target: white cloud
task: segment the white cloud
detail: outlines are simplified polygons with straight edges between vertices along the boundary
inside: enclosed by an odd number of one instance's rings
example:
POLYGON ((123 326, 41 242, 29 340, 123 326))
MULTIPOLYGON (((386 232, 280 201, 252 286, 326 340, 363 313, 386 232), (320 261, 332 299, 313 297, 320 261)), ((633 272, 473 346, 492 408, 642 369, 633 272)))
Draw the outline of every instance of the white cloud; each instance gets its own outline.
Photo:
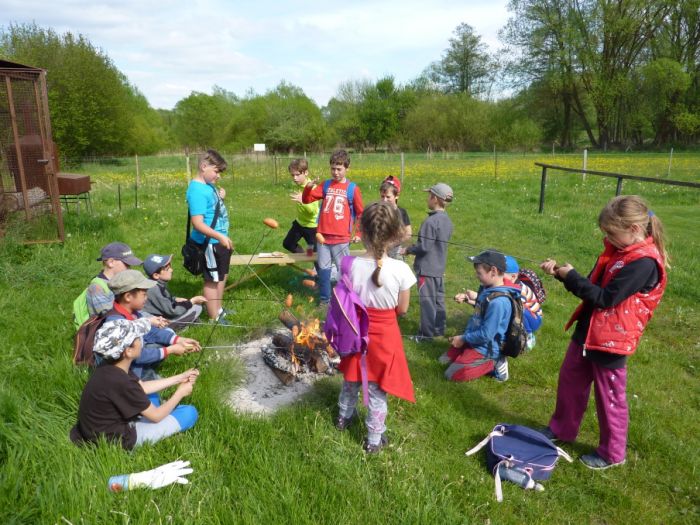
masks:
POLYGON ((507 19, 506 0, 438 1, 395 0, 321 1, 289 0, 283 3, 265 1, 253 2, 206 0, 164 2, 155 0, 92 1, 82 0, 55 0, 50 4, 36 0, 3 0, 3 18, 10 23, 32 23, 62 32, 81 33, 111 57, 116 65, 146 96, 153 106, 169 108, 193 90, 208 92, 214 84, 241 95, 251 88, 260 93, 273 88, 284 79, 300 87, 321 105, 325 104, 343 80, 377 77, 392 73, 400 83, 415 78, 431 61, 439 59, 455 27, 462 22, 470 23, 494 52, 498 48, 497 32, 507 19))

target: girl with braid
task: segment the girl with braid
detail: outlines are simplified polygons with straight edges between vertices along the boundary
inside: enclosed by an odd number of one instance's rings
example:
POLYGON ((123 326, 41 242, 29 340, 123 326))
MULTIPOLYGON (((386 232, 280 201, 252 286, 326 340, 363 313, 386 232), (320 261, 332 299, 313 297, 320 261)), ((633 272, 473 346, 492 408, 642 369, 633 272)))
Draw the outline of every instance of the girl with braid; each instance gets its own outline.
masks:
MULTIPOLYGON (((353 289, 360 297, 369 314, 369 341, 366 357, 369 392, 368 413, 365 421, 368 433, 363 449, 368 453, 377 453, 387 444, 385 420, 388 412, 387 393, 411 402, 415 402, 413 386, 403 348, 402 340, 397 318, 407 312, 410 298, 410 288, 416 284, 416 279, 408 264, 389 257, 386 252, 404 236, 404 227, 396 208, 385 202, 376 202, 365 208, 361 221, 362 240, 367 251, 364 255, 354 258, 350 271, 350 279, 353 289)), ((342 359, 339 368, 345 376, 339 399, 339 414, 334 424, 338 430, 344 430, 357 419, 357 405, 361 382, 360 354, 356 353, 342 359)))

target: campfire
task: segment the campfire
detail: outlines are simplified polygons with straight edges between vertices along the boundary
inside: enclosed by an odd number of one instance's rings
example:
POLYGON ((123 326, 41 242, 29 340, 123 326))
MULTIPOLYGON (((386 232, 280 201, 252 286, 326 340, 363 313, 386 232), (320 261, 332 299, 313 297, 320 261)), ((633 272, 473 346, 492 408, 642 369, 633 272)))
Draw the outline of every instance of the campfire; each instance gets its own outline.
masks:
POLYGON ((288 330, 274 332, 271 344, 262 348, 263 358, 265 362, 285 385, 289 385, 304 374, 321 374, 334 375, 335 367, 339 361, 339 357, 329 344, 320 328, 320 321, 316 319, 306 322, 300 322, 289 310, 284 310, 279 316, 280 321, 286 326, 288 330))

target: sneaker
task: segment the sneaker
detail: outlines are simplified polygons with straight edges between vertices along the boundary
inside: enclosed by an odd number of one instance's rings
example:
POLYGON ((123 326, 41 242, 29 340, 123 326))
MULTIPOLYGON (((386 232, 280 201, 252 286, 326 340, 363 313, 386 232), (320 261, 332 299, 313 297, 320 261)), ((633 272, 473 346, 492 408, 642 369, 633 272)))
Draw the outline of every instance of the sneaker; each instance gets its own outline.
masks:
POLYGON ((358 416, 356 409, 350 417, 346 418, 340 415, 337 416, 334 422, 335 428, 340 431, 346 430, 350 425, 354 423, 358 416))
POLYGON ((432 342, 433 338, 429 336, 425 336, 418 334, 414 335, 408 336, 408 339, 413 342, 417 343, 432 342))
POLYGON ((612 467, 619 466, 625 464, 625 460, 615 463, 610 463, 595 452, 594 453, 583 455, 580 458, 581 462, 588 468, 594 470, 604 470, 612 467))
POLYGON ((229 315, 233 315, 235 314, 235 310, 222 308, 222 309, 218 316, 219 319, 222 319, 228 316, 229 315))
POLYGON ((443 365, 447 364, 451 364, 453 362, 447 352, 445 352, 438 358, 438 362, 443 365))
POLYGON ((554 433, 549 426, 539 430, 539 432, 553 442, 559 441, 559 439, 554 433))
POLYGON ((493 372, 493 376, 497 381, 501 382, 505 382, 509 379, 509 375, 508 362, 506 357, 499 357, 495 363, 495 367, 493 372))
POLYGON ((384 447, 388 445, 388 438, 383 433, 378 444, 374 445, 368 443, 367 440, 364 441, 363 446, 364 451, 368 454, 375 454, 380 452, 384 447))
POLYGON ((229 320, 225 319, 221 314, 217 319, 209 319, 209 324, 217 324, 221 326, 231 326, 232 324, 229 320))

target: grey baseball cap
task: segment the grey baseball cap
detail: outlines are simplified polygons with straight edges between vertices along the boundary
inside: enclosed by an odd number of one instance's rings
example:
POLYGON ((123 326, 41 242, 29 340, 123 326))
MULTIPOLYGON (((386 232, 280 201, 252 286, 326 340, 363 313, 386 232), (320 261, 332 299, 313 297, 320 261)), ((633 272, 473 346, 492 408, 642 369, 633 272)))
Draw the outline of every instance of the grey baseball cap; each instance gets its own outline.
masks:
POLYGON ((111 278, 108 282, 109 287, 115 295, 118 295, 136 289, 148 289, 157 285, 157 282, 146 278, 140 271, 130 269, 121 272, 111 278))
POLYGON ((149 332, 151 328, 150 321, 144 317, 133 321, 122 319, 107 322, 97 331, 93 348, 94 353, 111 360, 118 360, 121 356, 126 348, 130 347, 137 338, 141 338, 149 332))
POLYGON ((427 192, 430 192, 437 197, 447 202, 451 202, 453 199, 453 192, 452 188, 448 185, 444 183, 437 183, 431 187, 423 190, 427 192))
POLYGON ((150 254, 152 255, 147 256, 143 263, 144 270, 149 277, 152 277, 154 273, 159 272, 159 270, 171 262, 173 256, 172 254, 168 255, 150 254))

